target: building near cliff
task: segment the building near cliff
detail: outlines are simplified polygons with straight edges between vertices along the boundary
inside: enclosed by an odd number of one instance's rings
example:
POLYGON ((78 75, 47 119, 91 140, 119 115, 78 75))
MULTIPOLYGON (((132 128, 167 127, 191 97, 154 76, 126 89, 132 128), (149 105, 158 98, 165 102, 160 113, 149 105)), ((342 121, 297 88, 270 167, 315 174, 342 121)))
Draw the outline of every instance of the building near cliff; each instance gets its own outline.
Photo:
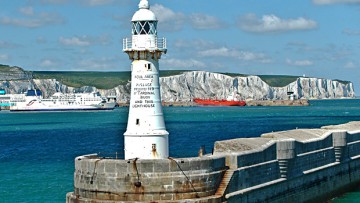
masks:
MULTIPOLYGON (((221 141, 216 142, 212 154, 189 158, 174 158, 168 157, 167 146, 167 134, 163 120, 157 76, 157 61, 164 50, 159 50, 156 44, 151 45, 152 39, 142 41, 136 45, 132 44, 130 49, 124 48, 133 62, 133 85, 131 93, 132 99, 129 113, 128 128, 125 134, 125 159, 102 157, 96 154, 80 156, 75 159, 74 185, 74 192, 67 193, 66 202, 81 203, 149 202, 200 203, 209 202, 214 203, 287 202, 302 202, 328 199, 352 186, 360 183, 360 122, 353 122, 336 126, 327 126, 320 129, 302 129, 264 134, 259 138, 245 138, 221 141), (153 47, 154 53, 149 50, 141 50, 142 44, 149 42, 145 47, 153 47), (132 149, 126 148, 127 136, 133 136, 129 142, 132 149), (157 100, 150 103, 144 102, 148 99, 157 100), (150 98, 141 98, 150 94, 150 98), (138 91, 136 88, 145 88, 138 91)), ((133 21, 133 35, 149 34, 149 30, 156 29, 156 18, 140 18, 133 21)), ((141 0, 139 6, 146 15, 150 14, 147 0, 141 0)))

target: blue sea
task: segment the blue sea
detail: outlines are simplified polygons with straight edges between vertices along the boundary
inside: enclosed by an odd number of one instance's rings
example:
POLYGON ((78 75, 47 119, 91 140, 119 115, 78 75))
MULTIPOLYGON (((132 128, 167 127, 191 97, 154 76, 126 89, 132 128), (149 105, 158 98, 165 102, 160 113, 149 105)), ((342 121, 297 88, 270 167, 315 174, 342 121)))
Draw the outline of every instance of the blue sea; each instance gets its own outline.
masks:
MULTIPOLYGON (((73 190, 74 157, 94 153, 116 153, 123 154, 123 134, 126 128, 128 109, 123 107, 113 111, 63 112, 16 113, 7 111, 0 111, 0 202, 65 202, 66 193, 73 190)), ((196 156, 200 146, 205 145, 206 150, 210 153, 215 141, 243 137, 257 137, 263 133, 301 128, 318 128, 325 125, 341 124, 351 121, 360 121, 360 99, 351 100, 328 100, 310 101, 311 106, 300 107, 165 107, 164 112, 167 130, 170 134, 170 157, 187 157, 196 156)), ((354 188, 354 191, 336 199, 332 202, 360 202, 360 189, 354 188)))

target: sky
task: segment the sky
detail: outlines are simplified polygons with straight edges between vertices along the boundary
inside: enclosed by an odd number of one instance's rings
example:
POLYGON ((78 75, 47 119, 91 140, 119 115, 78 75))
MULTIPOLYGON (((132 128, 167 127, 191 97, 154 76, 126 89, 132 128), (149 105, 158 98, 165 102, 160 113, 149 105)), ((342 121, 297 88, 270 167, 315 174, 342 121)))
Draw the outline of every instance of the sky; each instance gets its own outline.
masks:
MULTIPOLYGON (((158 37, 166 37, 168 52, 160 59, 160 70, 202 70, 214 72, 225 72, 255 75, 292 75, 353 81, 356 94, 360 96, 360 0, 246 0, 149 0, 150 8, 158 17, 158 37)), ((138 9, 139 0, 0 0, 0 64, 22 67, 27 70, 41 71, 129 71, 131 62, 122 49, 123 38, 131 38, 131 18, 138 9)))

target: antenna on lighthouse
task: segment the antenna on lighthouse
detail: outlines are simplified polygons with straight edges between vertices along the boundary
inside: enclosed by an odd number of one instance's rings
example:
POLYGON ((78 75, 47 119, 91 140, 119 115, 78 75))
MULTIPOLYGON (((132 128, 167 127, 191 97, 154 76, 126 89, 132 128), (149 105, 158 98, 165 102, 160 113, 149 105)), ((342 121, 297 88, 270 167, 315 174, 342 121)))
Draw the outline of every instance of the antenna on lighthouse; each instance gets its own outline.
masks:
POLYGON ((158 159, 169 157, 168 137, 168 132, 166 131, 161 102, 159 75, 159 60, 162 54, 167 52, 165 38, 157 39, 157 24, 158 20, 153 12, 149 10, 150 6, 148 0, 141 0, 139 4, 139 10, 133 15, 132 22, 132 35, 131 39, 127 38, 123 40, 123 51, 128 54, 132 62, 131 69, 131 96, 129 110, 129 114, 126 132, 124 134, 124 143, 125 159, 158 159))

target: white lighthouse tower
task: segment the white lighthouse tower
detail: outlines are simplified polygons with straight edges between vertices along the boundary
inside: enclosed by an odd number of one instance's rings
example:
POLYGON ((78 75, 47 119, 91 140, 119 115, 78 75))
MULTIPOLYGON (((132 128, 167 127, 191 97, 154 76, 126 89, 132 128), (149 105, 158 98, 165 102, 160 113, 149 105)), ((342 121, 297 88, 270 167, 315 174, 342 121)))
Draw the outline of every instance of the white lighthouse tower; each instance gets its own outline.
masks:
POLYGON ((131 94, 129 114, 127 126, 127 130, 124 134, 125 159, 132 159, 136 158, 145 159, 160 159, 169 157, 168 140, 168 133, 165 127, 161 101, 159 77, 159 60, 162 54, 167 52, 165 38, 157 39, 157 24, 158 20, 153 12, 149 10, 150 6, 148 0, 141 0, 139 4, 139 9, 134 15, 132 19, 132 39, 123 39, 123 51, 127 53, 132 61, 131 70, 131 94))

